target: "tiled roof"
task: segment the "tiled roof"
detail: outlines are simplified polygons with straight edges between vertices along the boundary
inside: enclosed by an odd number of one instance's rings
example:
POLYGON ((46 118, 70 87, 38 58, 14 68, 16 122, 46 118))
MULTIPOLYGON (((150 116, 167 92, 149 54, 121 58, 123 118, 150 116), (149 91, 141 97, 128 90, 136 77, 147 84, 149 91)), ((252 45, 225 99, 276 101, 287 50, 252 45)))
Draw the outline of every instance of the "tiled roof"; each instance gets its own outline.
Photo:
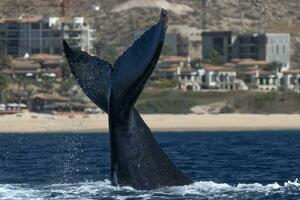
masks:
POLYGON ((64 58, 63 56, 59 55, 44 54, 40 53, 41 54, 33 54, 30 58, 33 60, 41 61, 50 60, 63 60, 64 58))
POLYGON ((177 67, 170 67, 166 68, 157 68, 156 71, 157 72, 161 73, 166 72, 177 72, 177 67))
POLYGON ((67 102, 69 99, 67 97, 63 97, 57 94, 56 94, 41 93, 37 94, 31 97, 31 99, 36 99, 36 98, 49 101, 65 102, 67 102))
POLYGON ((205 64, 204 67, 205 70, 212 71, 235 71, 233 68, 225 66, 221 66, 209 64, 205 64))
POLYGON ((267 65, 271 64, 270 62, 266 61, 257 60, 251 59, 232 59, 231 62, 232 63, 239 66, 248 65, 267 65))
POLYGON ((14 22, 21 23, 29 23, 41 21, 43 18, 43 16, 39 15, 35 16, 21 17, 12 17, 4 18, 0 18, 0 23, 14 22))
POLYGON ((162 62, 185 62, 187 61, 187 57, 179 56, 161 56, 159 61, 162 62))
POLYGON ((300 74, 300 68, 294 68, 290 69, 288 71, 284 71, 283 73, 288 74, 300 74))
POLYGON ((18 59, 16 59, 12 61, 11 66, 12 68, 16 68, 20 69, 20 68, 24 69, 29 68, 33 69, 31 68, 39 69, 41 67, 40 64, 35 62, 31 60, 27 60, 23 59, 24 60, 18 59))
MULTIPOLYGON (((259 74, 260 75, 270 75, 274 74, 275 75, 273 72, 269 71, 262 70, 258 70, 259 74)), ((256 75, 257 71, 257 70, 248 70, 250 71, 246 71, 242 74, 249 75, 256 75)))

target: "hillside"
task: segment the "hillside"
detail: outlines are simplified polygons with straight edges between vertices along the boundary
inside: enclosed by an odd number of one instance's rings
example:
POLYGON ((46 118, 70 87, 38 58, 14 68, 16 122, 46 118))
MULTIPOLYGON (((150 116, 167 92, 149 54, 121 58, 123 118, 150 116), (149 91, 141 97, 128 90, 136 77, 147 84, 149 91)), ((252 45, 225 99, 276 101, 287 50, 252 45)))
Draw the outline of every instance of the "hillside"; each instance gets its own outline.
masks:
MULTIPOLYGON (((201 0, 101 0, 70 0, 70 15, 75 16, 82 15, 90 19, 95 21, 97 30, 98 39, 102 41, 109 41, 118 46, 128 46, 131 41, 133 32, 139 30, 143 30, 147 28, 156 21, 159 15, 157 7, 160 5, 170 10, 169 24, 187 24, 201 28, 203 23, 203 5, 201 0), (100 6, 100 10, 96 11, 92 9, 95 5, 100 6)), ((250 31, 253 32, 261 31, 292 32, 292 59, 294 67, 300 67, 300 30, 300 7, 299 0, 287 0, 283 1, 271 0, 209 0, 206 6, 207 28, 211 30, 232 30, 240 32, 250 31)), ((59 16, 61 12, 60 4, 62 0, 0 0, 0 15, 5 16, 19 16, 21 13, 25 15, 31 15, 38 14, 59 16)))
POLYGON ((195 112, 196 113, 237 113, 268 114, 300 114, 300 94, 289 92, 284 93, 274 92, 265 93, 249 91, 245 92, 226 92, 222 93, 218 92, 188 92, 165 90, 145 90, 139 99, 136 106, 140 113, 169 113, 178 114, 195 112))

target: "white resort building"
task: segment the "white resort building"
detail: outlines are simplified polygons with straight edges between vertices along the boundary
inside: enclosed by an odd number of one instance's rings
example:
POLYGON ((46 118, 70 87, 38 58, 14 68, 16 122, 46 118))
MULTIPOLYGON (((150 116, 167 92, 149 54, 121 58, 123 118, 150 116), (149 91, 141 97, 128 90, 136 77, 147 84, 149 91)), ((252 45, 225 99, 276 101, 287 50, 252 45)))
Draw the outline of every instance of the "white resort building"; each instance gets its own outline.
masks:
POLYGON ((208 65, 204 65, 204 69, 194 70, 184 70, 180 68, 178 68, 177 77, 178 75, 179 84, 178 88, 181 90, 186 91, 199 91, 208 90, 225 91, 236 90, 236 75, 237 75, 234 69, 229 68, 220 66, 208 65))
POLYGON ((291 90, 291 91, 300 92, 300 69, 298 68, 296 69, 291 69, 287 71, 284 72, 284 87, 286 91, 291 90))

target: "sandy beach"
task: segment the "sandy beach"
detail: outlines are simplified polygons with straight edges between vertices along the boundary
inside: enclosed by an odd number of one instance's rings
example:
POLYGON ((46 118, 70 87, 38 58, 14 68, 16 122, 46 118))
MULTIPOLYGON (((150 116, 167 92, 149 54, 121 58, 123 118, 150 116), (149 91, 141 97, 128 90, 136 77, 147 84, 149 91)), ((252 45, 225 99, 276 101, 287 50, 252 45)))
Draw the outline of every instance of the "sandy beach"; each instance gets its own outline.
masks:
MULTIPOLYGON (((156 132, 181 131, 220 131, 243 130, 300 130, 300 115, 287 115, 283 114, 271 115, 241 114, 229 114, 207 115, 199 115, 193 114, 183 115, 161 114, 155 114, 151 115, 141 115, 151 129, 156 132)), ((21 114, 0 116, 0 133, 46 133, 55 132, 72 133, 85 132, 89 133, 93 132, 98 133, 108 133, 108 122, 107 115, 103 114, 91 115, 53 115, 29 113, 23 113, 21 114)))

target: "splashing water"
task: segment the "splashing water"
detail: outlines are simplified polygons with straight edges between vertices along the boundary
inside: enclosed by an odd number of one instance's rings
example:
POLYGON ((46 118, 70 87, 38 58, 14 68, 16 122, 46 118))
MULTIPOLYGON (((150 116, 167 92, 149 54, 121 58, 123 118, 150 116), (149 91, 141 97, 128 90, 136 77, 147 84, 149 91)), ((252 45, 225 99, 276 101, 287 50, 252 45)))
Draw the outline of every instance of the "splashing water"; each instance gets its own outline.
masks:
POLYGON ((4 184, 0 185, 0 200, 4 199, 25 200, 29 199, 33 200, 50 199, 117 199, 121 200, 130 199, 199 199, 261 199, 297 199, 300 195, 300 184, 298 180, 285 182, 282 186, 277 183, 263 185, 258 183, 250 184, 239 184, 234 186, 224 183, 216 183, 211 181, 205 182, 196 182, 192 185, 171 187, 166 187, 149 191, 143 191, 135 190, 130 187, 117 187, 111 186, 109 180, 104 181, 66 184, 57 184, 33 187, 25 184, 4 184))

